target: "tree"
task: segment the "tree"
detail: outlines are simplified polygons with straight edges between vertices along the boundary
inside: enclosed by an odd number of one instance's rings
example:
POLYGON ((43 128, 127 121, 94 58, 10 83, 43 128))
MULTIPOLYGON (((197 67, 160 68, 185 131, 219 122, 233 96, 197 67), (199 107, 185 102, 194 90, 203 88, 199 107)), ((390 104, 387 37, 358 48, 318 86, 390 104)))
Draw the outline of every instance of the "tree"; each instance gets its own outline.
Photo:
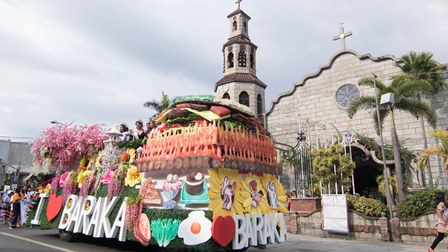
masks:
MULTIPOLYGON (((448 87, 448 84, 444 82, 443 77, 447 67, 439 64, 436 61, 432 60, 433 55, 429 52, 423 52, 418 54, 412 51, 411 52, 401 57, 395 64, 401 69, 404 74, 403 76, 409 81, 418 84, 421 88, 417 89, 415 95, 418 101, 422 100, 422 95, 435 95, 440 89, 444 89, 448 87)), ((424 149, 428 148, 424 117, 419 118, 421 124, 424 149)), ((433 180, 429 160, 428 161, 427 165, 428 169, 428 181, 430 186, 433 186, 433 180)), ((422 186, 425 187, 424 167, 421 165, 422 182, 422 186)))
POLYGON ((171 100, 162 90, 162 98, 158 101, 154 99, 150 101, 145 102, 143 106, 146 107, 154 109, 156 112, 156 114, 151 117, 153 117, 159 114, 164 110, 167 109, 171 101, 171 100))
POLYGON ((439 140, 439 144, 436 146, 428 148, 422 151, 418 156, 419 160, 418 159, 418 164, 421 168, 428 165, 429 158, 434 155, 439 155, 442 157, 443 163, 443 168, 447 170, 448 170, 448 131, 446 130, 438 130, 430 134, 434 137, 439 140))
MULTIPOLYGON (((380 115, 381 125, 378 125, 377 115, 375 113, 373 116, 377 132, 383 128, 384 119, 390 114, 391 126, 391 134, 394 157, 396 178, 398 185, 398 197, 399 201, 402 201, 404 197, 404 184, 401 163, 401 159, 398 142, 398 138, 395 125, 394 115, 394 111, 397 110, 405 111, 418 118, 423 117, 427 119, 431 126, 435 127, 437 119, 435 111, 426 103, 420 100, 413 99, 414 94, 420 87, 420 83, 410 82, 403 76, 398 76, 393 79, 392 83, 388 86, 377 80, 376 81, 378 99, 384 94, 389 93, 393 93, 395 98, 394 104, 380 107, 380 115)), ((375 96, 365 96, 363 95, 351 103, 347 111, 350 118, 351 118, 361 109, 369 109, 376 106, 376 100, 375 96)), ((374 78, 362 78, 358 84, 362 86, 374 87, 374 78)))

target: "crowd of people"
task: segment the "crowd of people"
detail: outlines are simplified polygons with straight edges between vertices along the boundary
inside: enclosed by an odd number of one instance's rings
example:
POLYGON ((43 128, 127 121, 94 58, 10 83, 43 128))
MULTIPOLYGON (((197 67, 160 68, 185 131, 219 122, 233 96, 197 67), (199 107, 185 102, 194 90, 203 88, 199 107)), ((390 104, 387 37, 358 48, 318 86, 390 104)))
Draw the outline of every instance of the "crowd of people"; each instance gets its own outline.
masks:
POLYGON ((120 125, 120 133, 122 133, 122 137, 121 141, 131 141, 139 139, 142 140, 148 137, 151 132, 159 129, 161 125, 162 124, 158 123, 153 120, 148 121, 146 124, 146 131, 142 120, 139 120, 135 122, 135 126, 136 130, 131 129, 125 124, 124 123, 120 125))
POLYGON ((26 186, 22 186, 12 190, 9 189, 4 192, 0 192, 1 206, 1 215, 3 224, 9 224, 11 230, 12 229, 22 226, 26 223, 27 219, 27 215, 32 198, 35 192, 31 190, 26 186))

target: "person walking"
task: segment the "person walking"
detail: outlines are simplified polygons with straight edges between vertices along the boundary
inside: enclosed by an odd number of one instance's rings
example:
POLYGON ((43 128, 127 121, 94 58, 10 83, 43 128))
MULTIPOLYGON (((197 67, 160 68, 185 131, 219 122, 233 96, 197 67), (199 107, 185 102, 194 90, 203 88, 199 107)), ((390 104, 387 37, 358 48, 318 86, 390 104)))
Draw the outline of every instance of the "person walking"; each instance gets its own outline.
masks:
POLYGON ((8 219, 10 219, 11 204, 11 200, 13 195, 13 191, 9 190, 7 190, 4 195, 2 201, 2 214, 3 224, 6 224, 8 219))
POLYGON ((437 232, 437 236, 431 245, 428 249, 428 252, 434 252, 435 247, 436 248, 440 241, 442 241, 445 237, 448 231, 447 220, 448 222, 448 209, 446 208, 445 201, 445 196, 442 192, 442 194, 436 196, 436 202, 438 202, 437 207, 437 219, 436 224, 437 232))
POLYGON ((11 201, 12 205, 12 218, 11 222, 10 229, 17 228, 18 226, 18 220, 20 216, 20 206, 21 192, 19 188, 17 188, 13 196, 11 201))

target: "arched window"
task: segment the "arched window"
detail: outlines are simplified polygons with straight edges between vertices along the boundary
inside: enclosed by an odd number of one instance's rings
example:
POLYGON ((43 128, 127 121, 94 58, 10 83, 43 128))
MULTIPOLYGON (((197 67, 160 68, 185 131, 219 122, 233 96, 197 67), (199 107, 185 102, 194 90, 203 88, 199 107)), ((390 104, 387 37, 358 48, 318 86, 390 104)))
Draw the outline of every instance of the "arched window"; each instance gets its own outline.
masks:
POLYGON ((247 32, 247 23, 245 20, 243 23, 244 31, 247 32))
POLYGON ((243 91, 239 94, 239 103, 245 105, 249 107, 249 96, 247 92, 243 91))
POLYGON ((257 97, 257 115, 260 116, 263 114, 262 103, 262 98, 260 94, 258 94, 257 97))
POLYGON ((250 67, 253 69, 255 69, 255 65, 254 54, 255 53, 251 52, 250 57, 250 67))
POLYGON ((230 99, 230 95, 227 93, 225 93, 222 98, 223 99, 230 99))
POLYGON ((227 68, 233 68, 234 66, 234 57, 233 52, 229 52, 227 58, 227 68))
POLYGON ((246 60, 246 55, 245 51, 240 51, 238 54, 238 63, 239 67, 246 67, 246 63, 247 59, 246 60))
POLYGON ((233 24, 233 31, 236 31, 237 29, 237 21, 234 21, 233 24))

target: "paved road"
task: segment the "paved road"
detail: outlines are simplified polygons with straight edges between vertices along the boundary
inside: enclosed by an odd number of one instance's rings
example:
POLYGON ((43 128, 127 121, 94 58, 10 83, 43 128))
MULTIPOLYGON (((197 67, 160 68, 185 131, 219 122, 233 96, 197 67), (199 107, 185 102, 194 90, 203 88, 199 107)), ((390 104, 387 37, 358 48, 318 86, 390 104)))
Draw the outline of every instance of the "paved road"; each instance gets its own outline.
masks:
MULTIPOLYGON (((86 237, 79 241, 67 243, 59 239, 57 230, 41 230, 37 228, 23 228, 15 230, 9 230, 7 226, 0 224, 0 251, 34 251, 32 252, 62 251, 66 252, 79 251, 85 252, 92 251, 137 251, 148 250, 136 243, 123 243, 119 242, 115 239, 95 239, 86 237)), ((268 245, 268 250, 260 250, 252 247, 249 251, 254 252, 261 252, 265 251, 274 252, 293 252, 297 251, 312 252, 321 252, 326 251, 345 252, 349 251, 370 252, 397 251, 405 251, 409 252, 426 251, 425 248, 394 243, 374 242, 367 242, 329 238, 319 238, 304 236, 291 235, 289 241, 285 243, 273 245, 268 245)))

